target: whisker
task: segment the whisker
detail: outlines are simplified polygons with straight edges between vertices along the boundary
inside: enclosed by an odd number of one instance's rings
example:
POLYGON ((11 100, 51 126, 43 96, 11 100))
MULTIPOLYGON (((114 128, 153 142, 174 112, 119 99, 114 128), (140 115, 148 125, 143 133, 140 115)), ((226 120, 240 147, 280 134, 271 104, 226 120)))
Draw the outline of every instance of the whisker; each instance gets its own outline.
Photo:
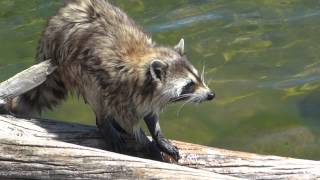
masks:
POLYGON ((182 105, 177 112, 177 116, 179 116, 181 111, 185 105, 193 101, 196 97, 192 95, 191 98, 184 103, 182 105))
POLYGON ((201 75, 201 80, 204 81, 204 73, 205 65, 203 65, 201 75))
POLYGON ((203 66, 201 77, 202 81, 205 82, 205 63, 203 66))

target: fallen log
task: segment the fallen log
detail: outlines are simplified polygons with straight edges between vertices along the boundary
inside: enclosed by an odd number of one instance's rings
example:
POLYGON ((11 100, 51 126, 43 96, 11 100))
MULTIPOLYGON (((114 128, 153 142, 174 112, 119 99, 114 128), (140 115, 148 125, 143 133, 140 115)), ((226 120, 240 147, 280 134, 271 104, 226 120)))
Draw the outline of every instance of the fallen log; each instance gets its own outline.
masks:
MULTIPOLYGON (((267 156, 226 150, 198 145, 176 141, 172 141, 180 150, 181 156, 178 165, 190 167, 191 168, 183 168, 178 166, 139 158, 131 157, 102 150, 107 147, 95 126, 74 124, 42 119, 24 119, 6 115, 0 117, 0 177, 27 178, 41 177, 41 179, 52 178, 64 179, 65 178, 132 178, 166 178, 170 179, 185 178, 204 179, 209 178, 220 179, 227 179, 231 176, 243 178, 258 179, 315 179, 320 178, 320 161, 303 160, 273 156, 267 156), (219 176, 219 174, 229 176, 219 176)), ((141 157, 142 152, 137 152, 141 157)))
MULTIPOLYGON (((19 118, 3 114, 0 118, 0 179, 14 178, 61 179, 85 179, 128 178, 190 179, 231 179, 235 177, 255 179, 315 179, 320 178, 320 161, 294 159, 274 156, 266 156, 248 153, 231 151, 181 142, 173 141, 179 149, 182 157, 176 165, 153 161, 135 157, 131 157, 106 151, 103 150, 108 148, 95 127, 82 125, 72 124, 42 119, 33 119, 19 118)), ((19 95, 41 84, 55 69, 48 61, 34 66, 0 84, 0 113, 8 100, 19 95)), ((129 145, 126 154, 147 158, 150 158, 150 154, 134 142, 129 136, 125 138, 129 145)), ((162 154, 163 161, 171 161, 162 154)))

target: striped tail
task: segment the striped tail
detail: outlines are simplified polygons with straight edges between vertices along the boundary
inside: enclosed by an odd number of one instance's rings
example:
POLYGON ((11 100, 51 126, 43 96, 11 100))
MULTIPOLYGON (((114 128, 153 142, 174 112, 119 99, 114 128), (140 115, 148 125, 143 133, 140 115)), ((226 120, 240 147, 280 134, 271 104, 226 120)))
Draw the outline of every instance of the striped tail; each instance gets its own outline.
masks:
POLYGON ((13 113, 19 115, 28 116, 37 113, 41 114, 41 112, 45 110, 50 109, 60 104, 67 96, 68 91, 67 90, 64 83, 61 80, 60 76, 58 72, 54 72, 54 73, 50 75, 44 83, 37 87, 13 99, 10 104, 9 110, 13 113))

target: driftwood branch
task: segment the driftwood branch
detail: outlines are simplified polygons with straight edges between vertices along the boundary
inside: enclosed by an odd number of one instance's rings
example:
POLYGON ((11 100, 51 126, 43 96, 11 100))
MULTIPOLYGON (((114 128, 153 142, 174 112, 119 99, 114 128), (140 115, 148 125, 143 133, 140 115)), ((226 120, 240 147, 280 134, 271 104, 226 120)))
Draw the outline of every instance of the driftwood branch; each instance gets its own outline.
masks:
MULTIPOLYGON (((172 179, 231 179, 235 177, 255 179, 315 179, 320 178, 320 161, 303 160, 273 156, 267 156, 219 149, 176 141, 172 141, 179 147, 182 158, 177 165, 163 163, 135 157, 131 157, 106 151, 103 149, 108 149, 95 127, 82 125, 71 124, 48 120, 40 119, 32 119, 18 118, 11 116, 0 116, 0 179, 15 178, 28 178, 47 179, 51 178, 60 179, 94 179, 117 178, 149 178, 172 179)), ((50 62, 44 62, 29 69, 0 84, 0 107, 5 104, 7 100, 23 93, 41 84, 49 74, 53 72, 55 68, 50 65, 50 62)), ((149 154, 139 147, 128 137, 127 141, 129 145, 127 154, 136 156, 150 158, 149 154)))
POLYGON ((51 65, 50 61, 48 60, 33 66, 23 71, 9 79, 5 81, 0 84, 0 105, 5 103, 4 102, 8 99, 20 95, 38 86, 44 82, 46 80, 47 76, 51 74, 56 68, 56 67, 51 65))

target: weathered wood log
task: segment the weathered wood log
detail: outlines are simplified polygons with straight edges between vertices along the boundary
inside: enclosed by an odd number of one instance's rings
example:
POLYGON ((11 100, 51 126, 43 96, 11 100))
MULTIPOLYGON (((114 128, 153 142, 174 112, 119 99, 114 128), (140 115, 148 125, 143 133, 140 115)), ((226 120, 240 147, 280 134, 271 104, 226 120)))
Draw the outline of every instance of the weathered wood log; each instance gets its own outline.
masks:
POLYGON ((4 100, 0 99, 0 106, 3 105, 7 104, 6 103, 4 100))
POLYGON ((158 179, 237 179, 225 175, 221 175, 207 171, 201 170, 170 164, 139 158, 128 156, 88 147, 105 147, 104 142, 94 127, 66 124, 59 122, 45 120, 25 119, 19 119, 9 116, 0 116, 0 179, 5 178, 30 179, 28 178, 45 179, 111 179, 117 178, 124 179, 150 179, 154 178, 158 179), (82 146, 75 144, 82 144, 82 146))
POLYGON ((97 149, 104 149, 106 146, 96 127, 83 125, 71 124, 55 121, 41 119, 23 119, 10 116, 0 116, 0 176, 4 176, 25 178, 40 177, 47 178, 56 176, 60 178, 71 178, 78 177, 82 178, 101 177, 124 177, 137 178, 138 174, 145 178, 157 177, 158 178, 198 178, 202 179, 209 178, 230 178, 207 173, 210 172, 242 178, 259 179, 315 179, 320 178, 320 161, 303 160, 273 156, 268 156, 239 152, 225 150, 181 142, 173 141, 180 151, 182 157, 179 161, 178 165, 204 170, 209 172, 191 170, 192 169, 180 169, 175 165, 165 164, 158 162, 125 156, 97 149), (128 174, 121 175, 124 171, 128 171, 128 174))
POLYGON ((21 72, 9 79, 5 81, 0 84, 0 106, 2 103, 3 105, 6 100, 22 94, 38 86, 44 82, 46 80, 47 76, 51 74, 56 68, 56 67, 51 64, 49 60, 48 60, 33 66, 21 72))

